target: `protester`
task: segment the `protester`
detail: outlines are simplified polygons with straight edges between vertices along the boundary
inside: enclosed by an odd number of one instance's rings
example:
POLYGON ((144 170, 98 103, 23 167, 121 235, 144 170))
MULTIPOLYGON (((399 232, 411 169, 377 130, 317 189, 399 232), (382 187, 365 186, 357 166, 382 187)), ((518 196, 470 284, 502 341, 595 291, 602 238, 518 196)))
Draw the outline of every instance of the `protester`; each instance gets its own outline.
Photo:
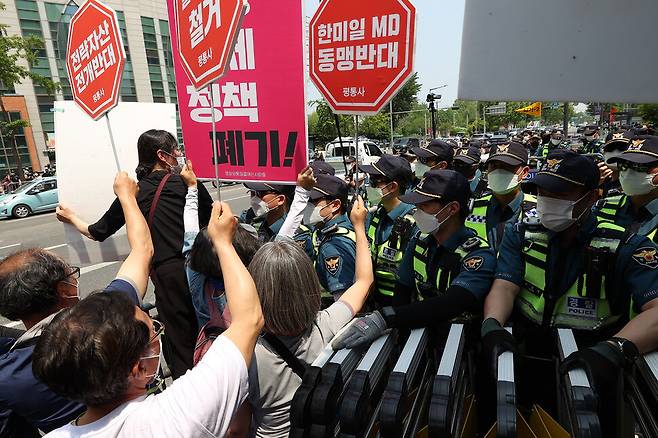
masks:
MULTIPOLYGON (((183 254, 186 258, 186 273, 189 287, 200 330, 212 319, 215 327, 226 329, 230 323, 230 315, 226 306, 226 297, 223 276, 213 244, 208 234, 207 228, 199 229, 198 214, 198 194, 197 179, 191 161, 187 161, 182 171, 181 176, 188 188, 183 216, 184 220, 185 234, 183 254)), ((241 224, 236 230, 233 241, 233 245, 243 264, 247 266, 261 245, 256 230, 249 225, 241 224)))
POLYGON ((320 311, 321 288, 311 262, 298 246, 289 242, 275 242, 264 245, 254 257, 249 267, 258 291, 263 308, 265 323, 264 331, 266 335, 259 338, 249 372, 249 397, 232 427, 233 433, 240 434, 249 429, 250 418, 255 437, 288 437, 290 427, 289 412, 292 399, 301 382, 301 376, 295 372, 297 368, 313 362, 328 342, 363 306, 373 281, 373 271, 365 228, 366 210, 360 197, 351 210, 351 217, 356 237, 356 257, 355 268, 356 276, 352 285, 327 309, 320 311), (295 359, 286 359, 289 355, 295 359))
MULTIPOLYGON (((57 315, 42 335, 35 349, 33 368, 36 376, 59 394, 86 403, 87 411, 73 422, 47 435, 52 438, 101 436, 170 437, 224 436, 235 411, 248 393, 247 366, 251 361, 256 340, 263 325, 263 317, 254 282, 231 244, 238 223, 227 204, 214 203, 208 233, 218 255, 222 272, 232 272, 224 278, 228 307, 232 317, 231 326, 215 340, 197 366, 158 395, 147 395, 146 387, 153 381, 158 371, 163 326, 138 308, 135 301, 122 294, 95 294, 57 315)), ((149 265, 141 267, 145 285, 149 265)))
MULTIPOLYGON (((9 345, 8 351, 0 355, 0 436, 22 437, 39 436, 36 429, 48 432, 69 423, 84 412, 84 406, 77 400, 57 394, 36 379, 32 372, 32 364, 36 356, 35 345, 40 339, 44 330, 61 311, 75 305, 80 297, 80 269, 69 265, 54 253, 41 249, 31 249, 12 254, 0 263, 0 314, 10 319, 20 319, 27 329, 26 333, 9 345)), ((137 185, 123 172, 115 178, 114 190, 125 214, 127 234, 131 250, 129 255, 120 268, 116 278, 104 291, 119 294, 126 293, 136 303, 140 303, 146 291, 149 267, 153 251, 149 230, 136 202, 137 185)))
MULTIPOLYGON (((198 329, 194 308, 190 296, 185 273, 185 260, 181 252, 184 234, 183 213, 187 188, 179 174, 181 169, 178 163, 180 153, 175 137, 166 131, 150 130, 141 135, 137 143, 139 162, 136 170, 139 188, 137 200, 143 215, 147 217, 154 244, 154 253, 151 279, 155 287, 156 305, 162 322, 169 328, 165 336, 166 343, 164 353, 174 378, 178 378, 192 367, 193 355, 198 329)), ((70 208, 60 204, 57 210, 57 216, 60 221, 71 223, 81 234, 98 241, 103 241, 118 231, 124 225, 124 212, 116 199, 100 220, 90 225, 77 216, 70 208)), ((212 200, 204 185, 198 187, 199 195, 199 223, 202 227, 208 224, 212 200)))

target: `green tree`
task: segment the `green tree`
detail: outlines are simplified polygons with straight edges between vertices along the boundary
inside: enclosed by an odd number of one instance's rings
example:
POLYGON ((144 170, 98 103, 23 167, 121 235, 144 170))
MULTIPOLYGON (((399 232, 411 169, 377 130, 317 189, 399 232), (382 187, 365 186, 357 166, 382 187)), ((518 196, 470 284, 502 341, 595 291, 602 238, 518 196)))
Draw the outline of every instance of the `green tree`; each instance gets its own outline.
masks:
MULTIPOLYGON (((318 145, 323 145, 339 136, 336 127, 334 114, 325 99, 317 99, 309 103, 315 107, 315 111, 309 115, 309 134, 318 145)), ((342 137, 354 136, 354 125, 352 116, 338 115, 339 123, 342 137)))
POLYGON ((640 104, 638 113, 642 118, 644 122, 651 123, 658 125, 658 104, 640 104))
MULTIPOLYGON (((38 63, 38 52, 45 46, 43 40, 35 36, 24 37, 16 35, 8 35, 8 25, 0 24, 0 84, 2 89, 14 89, 15 85, 28 78, 38 85, 42 86, 52 95, 60 86, 48 78, 33 72, 29 69, 38 63)), ((11 121, 0 95, 0 110, 2 114, 2 120, 0 120, 0 132, 4 141, 10 139, 19 177, 23 179, 23 169, 15 137, 17 133, 21 128, 29 126, 27 121, 19 120, 11 121)), ((0 2, 0 11, 5 9, 4 3, 0 2)))
MULTIPOLYGON (((398 112, 409 111, 413 110, 418 102, 417 96, 422 86, 418 81, 418 74, 415 72, 393 98, 392 102, 393 104, 393 111, 398 112)), ((406 115, 402 114, 394 115, 393 121, 394 131, 401 118, 406 115)), ((389 112, 388 106, 386 106, 382 109, 381 113, 389 112)))

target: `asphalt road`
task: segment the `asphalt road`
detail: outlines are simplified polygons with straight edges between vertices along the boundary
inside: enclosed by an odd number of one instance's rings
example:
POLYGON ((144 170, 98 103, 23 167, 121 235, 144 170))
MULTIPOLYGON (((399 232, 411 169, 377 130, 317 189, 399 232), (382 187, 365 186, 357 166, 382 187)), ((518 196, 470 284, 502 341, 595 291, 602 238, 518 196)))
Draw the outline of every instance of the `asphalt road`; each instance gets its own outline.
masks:
MULTIPOLYGON (((66 260, 68 256, 68 250, 63 225, 57 221, 54 212, 31 216, 23 219, 6 219, 0 220, 0 259, 20 250, 36 247, 45 248, 61 256, 66 260)), ((92 291, 105 287, 115 276, 120 266, 119 262, 105 262, 97 264, 81 266, 80 291, 83 297, 92 291)), ((236 215, 249 206, 249 199, 245 187, 241 185, 222 187, 222 199, 228 203, 236 215)), ((0 324, 14 327, 23 328, 21 322, 11 322, 0 316, 0 324)), ((154 302, 153 288, 151 284, 144 301, 148 302, 154 302)), ((209 184, 205 185, 214 198, 217 191, 209 184)))

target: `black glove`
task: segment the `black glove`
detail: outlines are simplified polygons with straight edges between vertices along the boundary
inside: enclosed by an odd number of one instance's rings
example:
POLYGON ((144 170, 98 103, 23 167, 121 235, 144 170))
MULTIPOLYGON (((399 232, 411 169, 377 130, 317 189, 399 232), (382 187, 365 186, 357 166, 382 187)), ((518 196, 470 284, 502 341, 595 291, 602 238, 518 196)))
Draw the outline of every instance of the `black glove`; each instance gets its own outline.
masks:
POLYGON ((500 354, 509 351, 516 353, 517 349, 516 342, 512 334, 505 330, 495 318, 489 318, 483 322, 481 331, 484 357, 489 366, 493 376, 497 379, 497 374, 498 358, 500 354))
POLYGON ((606 341, 598 343, 592 347, 582 349, 574 352, 564 359, 560 367, 560 372, 563 374, 575 369, 584 369, 588 377, 590 383, 596 392, 600 392, 603 386, 608 385, 616 381, 618 374, 623 367, 625 362, 625 357, 620 349, 606 341))

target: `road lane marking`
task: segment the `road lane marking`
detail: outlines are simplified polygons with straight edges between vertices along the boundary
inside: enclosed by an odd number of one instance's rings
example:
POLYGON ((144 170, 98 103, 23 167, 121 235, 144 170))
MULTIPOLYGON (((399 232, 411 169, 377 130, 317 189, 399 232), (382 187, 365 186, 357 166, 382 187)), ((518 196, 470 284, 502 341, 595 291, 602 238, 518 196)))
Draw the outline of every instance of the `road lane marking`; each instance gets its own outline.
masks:
POLYGON ((9 245, 1 247, 0 246, 0 250, 6 249, 22 245, 19 243, 15 244, 9 245))
POLYGON ((18 222, 36 219, 40 218, 44 218, 52 216, 55 216, 55 212, 51 212, 53 213, 43 214, 39 213, 25 218, 18 218, 20 219, 12 218, 7 218, 3 220, 10 224, 18 222))
POLYGON ((103 262, 85 267, 81 268, 80 272, 82 276, 83 275, 93 271, 101 269, 114 264, 118 263, 120 262, 114 261, 112 262, 103 262))
POLYGON ((227 199, 222 199, 223 202, 227 202, 240 199, 247 198, 251 196, 247 194, 248 195, 238 196, 240 197, 235 197, 227 199))
POLYGON ((45 250, 51 250, 67 246, 69 244, 59 244, 61 245, 57 245, 49 247, 43 248, 45 250))

